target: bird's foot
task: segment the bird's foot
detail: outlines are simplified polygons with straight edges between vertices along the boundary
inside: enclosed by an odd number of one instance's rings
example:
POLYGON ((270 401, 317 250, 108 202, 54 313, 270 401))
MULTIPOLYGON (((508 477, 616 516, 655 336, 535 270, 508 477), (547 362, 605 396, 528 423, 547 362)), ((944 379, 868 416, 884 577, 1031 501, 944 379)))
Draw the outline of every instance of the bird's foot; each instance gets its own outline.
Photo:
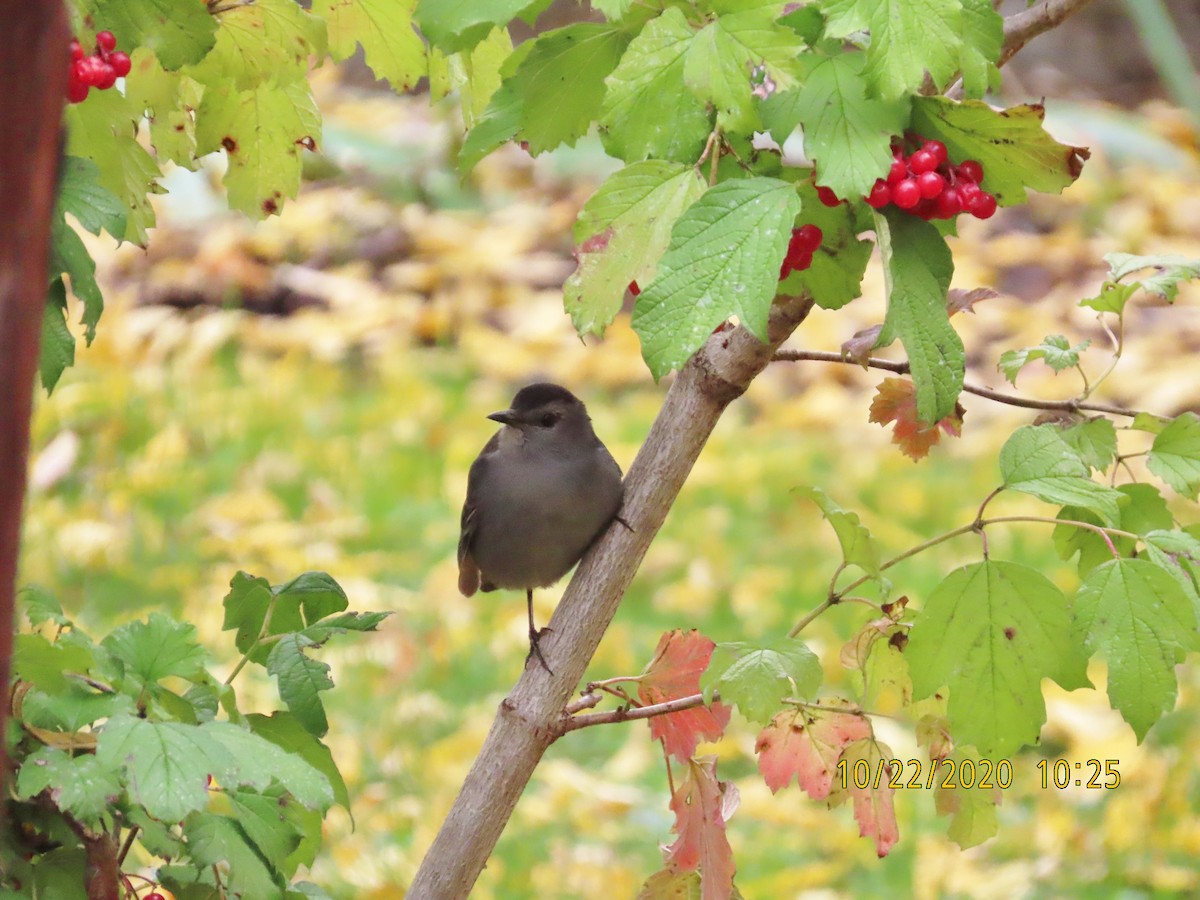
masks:
POLYGON ((536 656, 538 661, 548 674, 554 675, 553 671, 548 665, 540 648, 540 640, 543 634, 551 631, 550 627, 544 627, 538 630, 531 628, 529 632, 530 648, 526 658, 526 668, 529 664, 530 660, 536 656))

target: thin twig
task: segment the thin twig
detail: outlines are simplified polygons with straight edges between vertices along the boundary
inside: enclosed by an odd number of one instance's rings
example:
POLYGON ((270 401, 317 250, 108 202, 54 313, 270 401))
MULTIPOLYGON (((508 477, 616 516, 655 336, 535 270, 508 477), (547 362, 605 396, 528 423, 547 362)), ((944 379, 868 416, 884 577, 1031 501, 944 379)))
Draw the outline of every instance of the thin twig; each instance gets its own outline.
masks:
MULTIPOLYGON (((1070 399, 1057 401, 1026 398, 1007 394, 965 382, 963 391, 1001 403, 1024 408, 1071 412, 1092 411, 1132 417, 1137 416, 1139 411, 1115 405, 1070 399)), ((852 359, 837 352, 801 350, 780 350, 773 357, 773 361, 818 361, 857 365, 864 365, 863 361, 852 359)), ((889 371, 899 374, 910 374, 911 368, 907 361, 894 361, 870 356, 865 362, 866 367, 889 371)))
MULTIPOLYGON (((631 708, 621 708, 599 712, 581 714, 568 716, 564 715, 559 724, 559 733, 563 734, 582 728, 598 725, 650 718, 693 708, 704 704, 703 693, 647 706, 631 708)), ((714 702, 720 698, 715 691, 713 697, 714 702)))
POLYGON ((1028 42, 1039 35, 1053 28, 1088 4, 1092 0, 1044 0, 1036 5, 1007 17, 1004 21, 1004 42, 997 65, 1002 66, 1006 63, 1028 42))

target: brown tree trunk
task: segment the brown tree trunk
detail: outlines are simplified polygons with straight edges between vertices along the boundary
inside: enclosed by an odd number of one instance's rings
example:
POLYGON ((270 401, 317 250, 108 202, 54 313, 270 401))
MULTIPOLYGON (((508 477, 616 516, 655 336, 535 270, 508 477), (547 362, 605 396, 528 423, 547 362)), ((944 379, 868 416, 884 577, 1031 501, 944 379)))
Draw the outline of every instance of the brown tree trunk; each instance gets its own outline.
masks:
MULTIPOLYGON (((0 55, 0 211, 0 686, 4 686, 4 702, 0 702, 0 734, 4 734, 13 639, 16 580, 32 399, 44 305, 48 285, 47 268, 51 216, 54 207, 62 114, 69 62, 66 15, 62 3, 0 0, 0 21, 3 25, 4 48, 0 55)), ((0 796, 7 796, 8 765, 0 742, 0 796)))

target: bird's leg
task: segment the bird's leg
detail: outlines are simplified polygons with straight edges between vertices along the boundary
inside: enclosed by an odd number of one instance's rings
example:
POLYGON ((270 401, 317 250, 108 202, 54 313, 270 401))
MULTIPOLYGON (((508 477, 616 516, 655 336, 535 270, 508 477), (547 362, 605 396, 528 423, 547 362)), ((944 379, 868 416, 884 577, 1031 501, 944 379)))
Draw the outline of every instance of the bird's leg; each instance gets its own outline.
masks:
POLYGON ((529 629, 530 651, 526 658, 526 665, 534 655, 548 673, 553 674, 542 653, 539 643, 541 635, 549 628, 539 630, 535 628, 532 605, 532 591, 530 587, 527 591, 527 602, 529 629))

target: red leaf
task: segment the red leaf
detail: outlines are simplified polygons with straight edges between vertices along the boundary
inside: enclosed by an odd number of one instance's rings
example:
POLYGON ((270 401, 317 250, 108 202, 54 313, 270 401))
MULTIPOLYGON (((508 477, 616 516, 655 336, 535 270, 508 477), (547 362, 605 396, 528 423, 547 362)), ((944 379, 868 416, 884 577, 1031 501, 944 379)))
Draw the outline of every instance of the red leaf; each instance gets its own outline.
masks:
POLYGON ((701 871, 701 900, 727 900, 732 895, 735 866, 725 827, 737 806, 738 796, 735 785, 717 780, 715 772, 716 756, 688 760, 688 773, 672 797, 670 806, 676 817, 673 829, 680 837, 666 850, 666 864, 676 871, 701 871))
POLYGON ((918 420, 916 403, 915 384, 909 379, 888 377, 878 386, 876 395, 870 406, 869 421, 883 425, 894 422, 893 443, 899 445, 903 453, 915 460, 923 458, 940 439, 940 430, 952 436, 959 437, 965 412, 960 404, 956 405, 955 413, 942 419, 932 427, 926 427, 918 420))
POLYGON ((755 749, 759 757, 759 770, 773 793, 788 785, 794 776, 802 789, 816 800, 824 800, 829 796, 837 763, 847 744, 869 737, 871 732, 870 725, 864 717, 834 710, 827 711, 811 709, 807 711, 781 712, 773 718, 771 724, 760 732, 755 749))
POLYGON ((883 325, 875 325, 859 331, 841 345, 841 352, 844 357, 862 365, 864 369, 868 367, 869 352, 876 347, 883 325))
MULTIPOLYGON (((647 706, 694 695, 700 693, 699 678, 708 666, 715 644, 696 630, 685 632, 677 630, 665 633, 661 638, 654 658, 646 669, 638 688, 639 699, 647 706)), ((730 718, 730 709, 717 701, 706 707, 702 706, 649 718, 652 740, 662 740, 668 753, 685 763, 690 760, 700 740, 716 740, 721 737, 730 718)))
POLYGON ((970 290, 952 289, 948 292, 947 309, 949 317, 960 311, 974 312, 974 305, 979 302, 1000 296, 996 290, 989 288, 976 288, 970 290))
POLYGON ((848 772, 852 772, 858 759, 866 760, 870 776, 865 787, 857 787, 854 778, 847 778, 848 793, 852 796, 854 815, 860 826, 860 836, 871 838, 875 841, 877 856, 885 857, 900 838, 893 803, 894 791, 889 785, 889 770, 883 772, 882 777, 875 777, 892 753, 874 740, 868 738, 848 745, 843 754, 848 772))

